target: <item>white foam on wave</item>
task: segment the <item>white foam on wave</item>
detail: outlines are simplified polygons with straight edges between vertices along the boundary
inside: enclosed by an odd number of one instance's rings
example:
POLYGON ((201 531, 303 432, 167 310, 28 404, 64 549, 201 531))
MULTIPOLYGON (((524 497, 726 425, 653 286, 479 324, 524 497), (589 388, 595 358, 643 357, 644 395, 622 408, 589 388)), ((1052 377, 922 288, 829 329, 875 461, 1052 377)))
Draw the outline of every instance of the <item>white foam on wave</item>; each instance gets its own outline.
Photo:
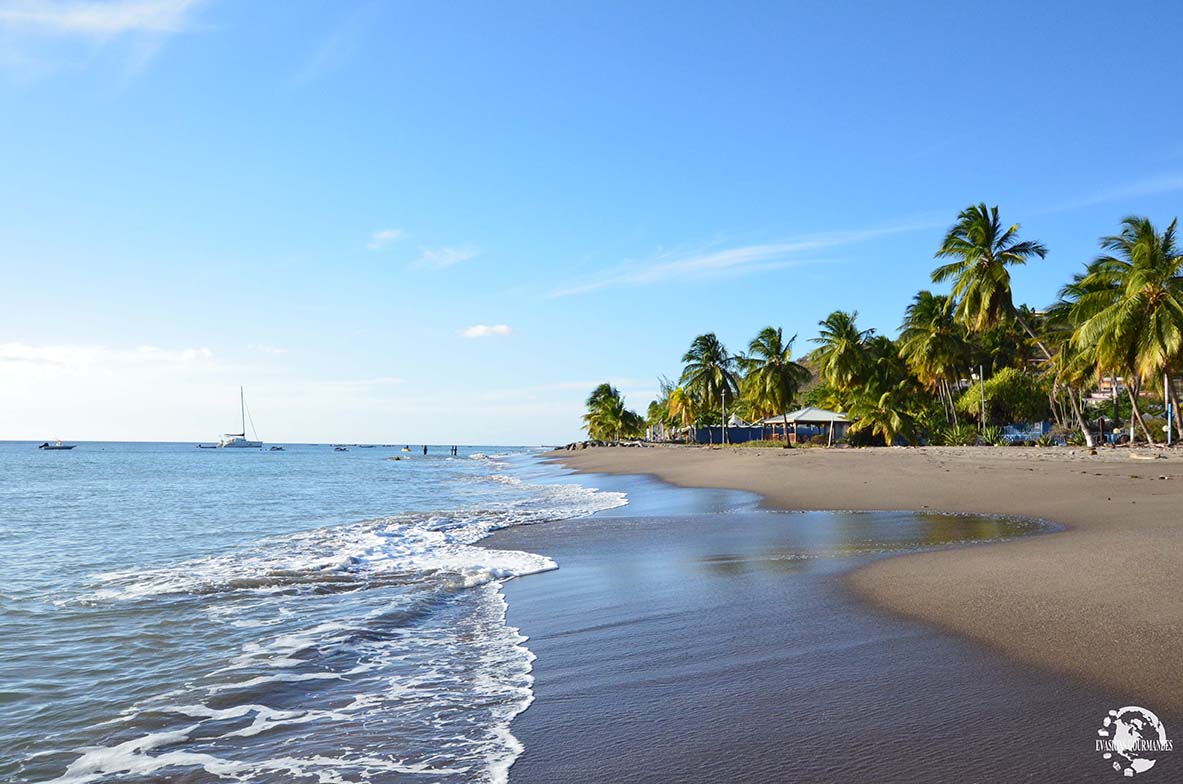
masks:
POLYGON ((471 781, 503 784, 523 748, 511 731, 511 721, 533 701, 533 656, 519 631, 505 624, 507 606, 499 585, 507 579, 557 568, 551 559, 537 554, 476 546, 490 532, 507 527, 586 515, 625 504, 625 496, 570 484, 536 485, 499 472, 501 465, 490 459, 482 466, 492 470, 478 478, 499 489, 470 508, 437 513, 411 513, 264 539, 245 549, 158 568, 98 574, 94 590, 81 599, 88 604, 197 600, 214 621, 251 637, 218 667, 195 679, 188 692, 173 691, 131 709, 119 719, 135 737, 105 746, 86 747, 56 782, 79 784, 125 775, 155 775, 174 766, 200 767, 212 776, 247 782, 273 773, 294 781, 357 782, 394 773, 421 774, 429 781, 471 781), (310 738, 349 728, 350 748, 340 755, 296 754, 281 740, 292 725, 308 725, 310 738), (398 758, 386 752, 386 742, 367 746, 357 731, 376 732, 393 721, 404 722, 392 730, 411 740, 398 758), (293 683, 303 696, 296 704, 266 704, 289 693, 293 683), (157 729, 172 716, 176 730, 142 732, 141 724, 157 729), (237 743, 252 743, 250 755, 236 754, 237 743), (435 612, 462 612, 433 621, 435 612))

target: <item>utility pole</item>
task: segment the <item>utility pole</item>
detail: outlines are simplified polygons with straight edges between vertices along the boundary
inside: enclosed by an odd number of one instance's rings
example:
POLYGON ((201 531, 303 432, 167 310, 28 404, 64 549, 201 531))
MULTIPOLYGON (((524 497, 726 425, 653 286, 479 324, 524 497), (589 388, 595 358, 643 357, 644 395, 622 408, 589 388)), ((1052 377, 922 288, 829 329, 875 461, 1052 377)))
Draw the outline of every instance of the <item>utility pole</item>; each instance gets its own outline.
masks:
POLYGON ((1167 446, 1172 445, 1172 415, 1173 413, 1169 395, 1169 374, 1164 371, 1163 378, 1164 409, 1165 419, 1166 441, 1167 446))
POLYGON ((981 395, 981 414, 980 429, 984 431, 986 424, 986 411, 985 398, 984 375, 984 365, 979 365, 979 370, 978 374, 971 374, 971 377, 980 381, 981 395))
POLYGON ((982 423, 983 432, 986 426, 986 402, 984 382, 984 365, 979 365, 979 373, 981 380, 980 389, 981 387, 981 401, 982 423))
POLYGON ((722 406, 722 444, 725 445, 728 443, 727 432, 726 401, 726 385, 724 384, 721 394, 722 406))

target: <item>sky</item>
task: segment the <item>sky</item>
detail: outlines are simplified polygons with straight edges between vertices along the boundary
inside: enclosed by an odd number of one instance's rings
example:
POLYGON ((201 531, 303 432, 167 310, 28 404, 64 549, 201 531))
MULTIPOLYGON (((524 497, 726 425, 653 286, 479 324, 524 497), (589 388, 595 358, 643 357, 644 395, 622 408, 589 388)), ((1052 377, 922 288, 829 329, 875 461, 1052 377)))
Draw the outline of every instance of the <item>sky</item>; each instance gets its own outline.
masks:
POLYGON ((834 309, 858 310, 860 324, 893 336, 910 297, 930 284, 933 253, 961 208, 985 201, 1050 248, 1048 258, 1013 273, 1017 300, 1043 307, 1129 213, 1166 224, 1183 210, 1181 3, 735 2, 290 2, 218 0, 0 1, 0 439, 209 441, 237 428, 240 384, 264 441, 549 444, 578 439, 583 400, 597 383, 610 380, 641 412, 697 334, 712 331, 737 352, 765 325, 783 326, 804 354, 820 320, 834 309))

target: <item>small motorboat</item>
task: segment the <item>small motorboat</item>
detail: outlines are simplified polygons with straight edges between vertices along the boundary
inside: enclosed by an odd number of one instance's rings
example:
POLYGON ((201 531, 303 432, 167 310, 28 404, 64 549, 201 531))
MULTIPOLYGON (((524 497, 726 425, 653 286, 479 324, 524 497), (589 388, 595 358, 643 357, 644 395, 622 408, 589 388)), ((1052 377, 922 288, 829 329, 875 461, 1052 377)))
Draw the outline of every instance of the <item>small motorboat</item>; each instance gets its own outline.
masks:
POLYGON ((39 449, 53 451, 57 451, 72 450, 77 445, 65 444, 59 439, 54 443, 45 442, 37 447, 39 449))
POLYGON ((337 452, 345 452, 349 451, 347 447, 339 446, 335 447, 334 446, 334 451, 337 452))
POLYGON ((210 445, 198 444, 197 447, 199 449, 217 449, 220 448, 216 445, 210 445))
POLYGON ((276 452, 281 451, 285 451, 285 448, 281 446, 271 446, 269 450, 269 451, 276 452))

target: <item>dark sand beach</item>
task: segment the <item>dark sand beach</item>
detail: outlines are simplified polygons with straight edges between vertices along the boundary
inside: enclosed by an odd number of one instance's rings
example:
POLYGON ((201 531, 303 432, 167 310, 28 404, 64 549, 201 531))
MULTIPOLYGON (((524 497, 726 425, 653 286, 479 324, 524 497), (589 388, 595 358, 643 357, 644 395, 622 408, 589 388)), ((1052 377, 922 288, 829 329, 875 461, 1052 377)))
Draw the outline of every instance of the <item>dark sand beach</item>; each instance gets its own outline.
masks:
POLYGON ((653 475, 680 486, 739 488, 760 494, 766 508, 793 510, 847 509, 917 510, 1016 515, 1047 519, 1069 527, 1063 533, 996 547, 967 548, 882 559, 848 576, 852 588, 877 606, 969 638, 1027 664, 1074 675, 1162 711, 1183 712, 1183 457, 1181 453, 1121 450, 1103 450, 1096 457, 1072 448, 971 448, 714 450, 699 448, 600 449, 561 454, 562 462, 580 471, 653 475))
MULTIPOLYGON (((1016 659, 957 635, 874 606, 851 588, 850 576, 887 564, 970 551, 1005 553, 1063 537, 1008 529, 1006 521, 903 514, 785 514, 761 510, 758 498, 725 490, 681 490, 641 476, 584 476, 581 481, 630 494, 630 505, 592 518, 515 528, 494 534, 485 545, 543 553, 558 561, 559 570, 507 583, 510 622, 528 636, 535 660, 535 704, 515 720, 512 730, 526 748, 511 773, 511 782, 710 782, 733 781, 888 782, 1105 781, 1117 776, 1092 748, 1104 711, 1129 703, 1128 694, 1016 659), (890 553, 948 544, 958 538, 981 539, 1024 534, 1019 539, 902 557, 890 553)), ((606 450, 594 459, 662 460, 661 450, 606 450)), ((1159 712, 1171 727, 1171 713, 1160 705, 1159 712)))

